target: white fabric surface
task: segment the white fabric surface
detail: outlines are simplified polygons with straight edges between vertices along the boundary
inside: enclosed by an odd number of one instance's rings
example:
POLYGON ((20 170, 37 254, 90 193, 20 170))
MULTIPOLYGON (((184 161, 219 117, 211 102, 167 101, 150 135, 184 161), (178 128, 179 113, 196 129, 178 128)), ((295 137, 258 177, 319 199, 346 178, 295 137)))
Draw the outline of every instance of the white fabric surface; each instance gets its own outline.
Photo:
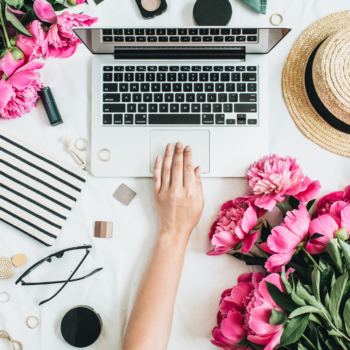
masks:
MULTIPOLYGON (((60 322, 64 314, 72 307, 79 305, 89 305, 99 312, 104 322, 102 336, 90 349, 121 349, 124 332, 141 280, 151 256, 157 233, 158 222, 152 196, 152 179, 132 179, 94 178, 90 174, 82 193, 55 245, 48 249, 0 221, 0 256, 10 257, 19 252, 26 254, 28 259, 27 265, 15 269, 14 276, 7 280, 0 280, 0 291, 7 291, 12 297, 7 304, 0 304, 0 329, 8 331, 14 339, 21 341, 28 350, 55 349, 72 349, 64 341, 60 332, 60 322), (26 287, 14 284, 17 277, 33 263, 58 250, 84 244, 93 244, 92 252, 79 271, 80 276, 102 266, 102 271, 87 280, 69 284, 53 301, 39 307, 38 303, 50 296, 57 290, 57 286, 40 286, 26 287), (125 207, 111 196, 123 181, 138 194, 129 207, 125 207), (94 221, 114 221, 114 237, 110 240, 93 238, 94 221), (37 315, 42 322, 36 330, 28 329, 24 322, 29 315, 37 315)), ((350 160, 328 152, 311 142, 299 131, 289 114, 282 95, 281 81, 283 64, 292 46, 301 32, 317 20, 331 13, 349 9, 348 1, 341 0, 268 0, 267 16, 258 14, 239 0, 231 0, 233 8, 232 26, 270 27, 269 17, 274 13, 281 13, 284 18, 284 25, 293 27, 292 31, 269 55, 270 152, 283 156, 290 155, 297 158, 304 171, 313 179, 319 179, 323 187, 321 195, 344 188, 350 181, 350 160)), ((188 245, 185 263, 175 308, 173 328, 168 350, 207 350, 216 348, 209 341, 212 329, 215 325, 219 302, 222 291, 233 286, 239 274, 253 270, 229 256, 209 257, 204 254, 211 248, 207 235, 222 203, 245 193, 246 188, 244 179, 203 179, 206 204, 201 221, 193 233, 188 245)), ((68 59, 49 59, 42 70, 42 80, 51 87, 64 120, 64 124, 54 128, 50 126, 41 102, 30 113, 17 120, 8 121, 0 120, 0 125, 16 132, 73 164, 74 160, 59 140, 63 137, 70 137, 73 141, 80 137, 90 138, 90 87, 92 54, 81 44, 75 55, 68 59)), ((96 26, 136 26, 159 27, 192 25, 192 11, 194 0, 168 0, 168 12, 148 22, 142 19, 133 0, 106 0, 98 6, 89 0, 90 5, 81 5, 70 10, 100 17, 96 26)), ((81 253, 55 261, 36 271, 25 280, 34 281, 66 278, 76 265, 81 253)), ((9 348, 5 341, 0 339, 0 349, 9 348)), ((230 152, 224 149, 225 155, 230 162, 230 152)))

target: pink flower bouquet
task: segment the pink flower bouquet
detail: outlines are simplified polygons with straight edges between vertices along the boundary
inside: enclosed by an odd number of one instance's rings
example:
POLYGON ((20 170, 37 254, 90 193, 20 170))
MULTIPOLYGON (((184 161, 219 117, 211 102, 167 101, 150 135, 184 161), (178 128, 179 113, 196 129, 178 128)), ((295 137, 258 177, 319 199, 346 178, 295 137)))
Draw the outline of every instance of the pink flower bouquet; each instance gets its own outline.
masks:
POLYGON ((66 58, 74 54, 80 41, 71 30, 75 27, 90 26, 98 20, 87 15, 64 12, 60 15, 56 15, 54 11, 60 11, 66 8, 62 3, 57 1, 35 0, 33 7, 19 0, 0 0, 0 118, 10 119, 19 117, 28 112, 35 105, 38 98, 38 92, 42 87, 39 73, 33 70, 42 68, 43 64, 39 63, 29 64, 34 60, 43 57, 49 58, 50 56, 66 58))
POLYGON ((238 259, 245 261, 247 265, 259 265, 265 268, 265 273, 259 272, 241 275, 233 288, 226 290, 222 293, 217 318, 217 325, 213 330, 211 343, 226 350, 230 349, 271 350, 279 348, 294 350, 350 349, 350 241, 350 186, 343 191, 334 192, 320 199, 316 205, 315 200, 320 190, 319 181, 311 181, 302 171, 295 159, 270 156, 262 159, 249 168, 247 179, 250 194, 224 204, 209 234, 209 238, 214 247, 207 255, 219 255, 228 253, 238 259), (271 210, 276 206, 282 210, 284 218, 281 224, 272 228, 267 221, 262 226, 263 215, 266 210, 271 210), (259 256, 250 250, 255 246, 260 252, 259 256), (261 227, 260 240, 256 231, 261 227), (240 249, 242 253, 230 251, 240 249))

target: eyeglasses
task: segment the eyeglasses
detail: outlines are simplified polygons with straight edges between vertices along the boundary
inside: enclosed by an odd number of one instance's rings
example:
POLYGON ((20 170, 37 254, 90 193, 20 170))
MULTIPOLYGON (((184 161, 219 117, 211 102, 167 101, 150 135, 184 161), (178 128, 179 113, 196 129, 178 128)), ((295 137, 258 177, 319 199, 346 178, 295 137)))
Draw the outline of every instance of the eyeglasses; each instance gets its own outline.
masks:
POLYGON ((74 247, 65 249, 50 255, 47 257, 39 261, 33 265, 22 274, 15 283, 16 285, 21 281, 21 285, 28 286, 38 285, 59 284, 63 283, 63 286, 50 298, 40 302, 39 305, 42 305, 46 303, 56 297, 69 282, 74 282, 85 279, 93 275, 104 268, 99 268, 87 275, 76 279, 72 279, 72 278, 83 263, 90 252, 90 249, 93 247, 90 245, 83 245, 85 246, 74 247), (47 261, 47 262, 51 263, 53 257, 59 258, 59 259, 63 257, 65 252, 77 250, 81 250, 85 248, 86 252, 85 255, 76 268, 67 280, 60 281, 40 282, 34 282, 28 283, 22 280, 27 276, 35 269, 47 261))

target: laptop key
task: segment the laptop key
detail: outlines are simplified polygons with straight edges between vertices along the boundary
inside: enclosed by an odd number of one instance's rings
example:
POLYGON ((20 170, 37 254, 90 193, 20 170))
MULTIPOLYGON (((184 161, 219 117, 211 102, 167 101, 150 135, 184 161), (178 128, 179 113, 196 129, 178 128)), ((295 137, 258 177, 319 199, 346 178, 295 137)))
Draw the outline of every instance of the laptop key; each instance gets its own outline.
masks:
POLYGON ((225 87, 224 83, 216 83, 215 86, 216 92, 221 92, 225 91, 225 87))
POLYGON ((147 104, 138 104, 138 110, 139 114, 141 111, 141 113, 143 112, 147 112, 147 104))
POLYGON ((151 94, 143 94, 143 102, 148 102, 146 103, 152 102, 153 95, 151 94))
POLYGON ((123 73, 114 73, 114 81, 123 81, 123 73))
POLYGON ((177 114, 149 114, 149 124, 153 124, 151 125, 158 124, 163 125, 180 124, 193 125, 200 124, 201 122, 200 118, 200 114, 184 114, 181 113, 177 114))
POLYGON ((246 90, 246 84, 242 83, 238 83, 237 86, 237 91, 240 92, 245 92, 246 90))
POLYGON ((113 119, 114 124, 123 124, 123 114, 114 114, 113 119))
POLYGON ((135 35, 144 35, 144 29, 135 29, 135 35))
POLYGON ((137 78, 134 80, 141 82, 143 82, 145 79, 145 74, 143 73, 136 73, 135 77, 137 78))
POLYGON ((108 112, 125 113, 125 104, 103 104, 103 112, 108 112))
POLYGON ((185 102, 185 95, 182 93, 179 93, 175 94, 175 102, 185 102))
POLYGON ((140 37, 136 37, 136 41, 139 42, 146 42, 146 37, 144 36, 138 36, 140 37))
POLYGON ((184 36, 186 37, 181 37, 181 42, 190 42, 191 38, 188 36, 184 36))
POLYGON ((198 104, 192 104, 191 107, 191 111, 195 113, 198 112, 196 113, 200 112, 200 106, 202 105, 198 104))
POLYGON ((257 36, 248 36, 247 39, 248 42, 253 42, 257 41, 257 36))
POLYGON ((161 37, 158 37, 159 42, 168 42, 168 37, 164 36, 159 36, 161 37))
POLYGON ((155 29, 146 29, 146 35, 155 35, 155 29))
POLYGON ((198 35, 198 29, 189 29, 189 35, 198 35))
POLYGON ((231 81, 241 81, 241 73, 232 73, 231 76, 231 81))
POLYGON ((131 111, 131 113, 135 113, 136 111, 136 104, 128 104, 127 106, 127 110, 130 114, 131 111))
POLYGON ((231 104, 224 104, 224 112, 227 113, 232 113, 233 111, 233 105, 231 104))
POLYGON ((214 115, 212 114, 203 114, 202 117, 202 124, 214 124, 214 115))
POLYGON ((179 42, 179 37, 172 36, 171 38, 170 36, 170 42, 179 42))
POLYGON ((137 83, 133 83, 135 84, 130 84, 130 91, 133 92, 138 92, 139 90, 139 84, 137 83))
POLYGON ((187 73, 178 73, 178 81, 185 82, 187 81, 187 73))
POLYGON ((128 42, 135 42, 135 37, 131 36, 127 36, 126 38, 125 36, 125 41, 128 42))
POLYGON ((180 70, 178 66, 171 66, 170 69, 170 71, 179 71, 180 70))
POLYGON ((154 83, 152 84, 151 85, 151 91, 154 92, 160 92, 160 84, 158 83, 154 83))
POLYGON ((146 81, 153 82, 151 81, 155 81, 155 73, 147 73, 146 76, 146 81))
POLYGON ((106 83, 108 84, 103 84, 103 91, 106 92, 117 92, 118 90, 118 84, 110 84, 106 83))
POLYGON ((152 113, 157 113, 158 111, 158 105, 156 104, 149 104, 149 112, 152 113))
POLYGON ((144 92, 149 92, 150 90, 150 84, 148 83, 142 83, 141 86, 141 91, 144 92))
POLYGON ((213 94, 208 94, 207 97, 207 101, 210 102, 215 102, 217 101, 217 97, 215 93, 213 94))
POLYGON ((192 92, 192 84, 184 84, 183 87, 185 92, 192 92))
POLYGON ((201 40, 202 40, 200 36, 193 36, 192 38, 192 42, 201 42, 201 40))
POLYGON ((226 86, 226 91, 229 92, 234 92, 235 90, 235 84, 233 83, 227 83, 226 86))
POLYGON ((111 66, 104 66, 103 69, 103 71, 113 71, 113 67, 111 66))
POLYGON ((212 83, 209 83, 205 84, 205 91, 208 92, 213 92, 214 90, 214 84, 212 83))
POLYGON ((246 84, 248 85, 248 91, 251 92, 256 92, 257 90, 257 84, 255 83, 250 83, 246 84))
POLYGON ((229 102, 238 102, 238 94, 229 94, 229 102))
POLYGON ((210 73, 210 81, 215 82, 215 81, 219 81, 219 73, 210 73))
POLYGON ((230 125, 235 124, 236 120, 235 122, 235 119, 226 119, 226 124, 232 124, 230 125))
POLYGON ((174 100, 174 94, 165 94, 165 102, 173 102, 174 100))
POLYGON ((103 117, 103 122, 104 126, 106 124, 112 124, 112 114, 104 114, 103 117))
POLYGON ((176 35, 176 29, 167 29, 167 35, 176 35))
POLYGON ((165 81, 166 79, 166 73, 157 73, 157 81, 160 82, 165 81))
POLYGON ((147 124, 147 114, 136 114, 135 117, 135 124, 147 124))
POLYGON ((214 42, 223 42, 224 41, 224 37, 222 36, 215 36, 214 38, 214 42))
POLYGON ((248 119, 248 124, 253 125, 251 124, 255 124, 256 126, 257 122, 257 119, 248 119))
POLYGON ((103 29, 103 34, 106 35, 111 35, 112 33, 112 29, 103 29))
POLYGON ((134 122, 134 118, 133 114, 125 114, 124 119, 124 124, 133 124, 134 122))
POLYGON ((131 102, 131 94, 129 93, 125 94, 122 94, 122 102, 131 102))
POLYGON ((134 73, 125 73, 125 81, 132 82, 134 81, 134 73))
POLYGON ((142 72, 146 71, 146 66, 139 66, 135 69, 138 71, 142 72))
POLYGON ((124 35, 133 35, 134 33, 133 29, 124 29, 124 35))
POLYGON ((120 36, 115 36, 114 39, 115 42, 124 42, 124 37, 120 36))
POLYGON ((245 42, 246 41, 246 37, 244 36, 236 36, 236 41, 239 42, 245 42))
POLYGON ((188 104, 181 104, 181 111, 182 113, 186 113, 190 112, 190 105, 188 104))
POLYGON ((255 81, 257 80, 257 76, 256 73, 242 73, 242 81, 255 81))
POLYGON ((178 29, 178 35, 182 36, 187 35, 187 29, 181 28, 183 29, 178 29))
POLYGON ((167 76, 167 80, 170 81, 177 81, 176 78, 176 73, 168 73, 167 76))
POLYGON ((114 71, 124 71, 124 67, 122 66, 115 66, 114 69, 114 71))
POLYGON ((154 94, 154 102, 163 102, 163 94, 154 94))
POLYGON ((209 77, 208 73, 200 73, 199 78, 200 76, 199 80, 202 81, 206 82, 209 81, 209 77))
POLYGON ((230 74, 228 73, 221 73, 221 81, 228 82, 226 81, 230 81, 230 74))
POLYGON ((220 104, 213 104, 213 112, 217 112, 221 113, 222 111, 222 105, 220 104))
POLYGON ((204 66, 203 69, 203 71, 212 71, 213 70, 211 66, 204 66))
POLYGON ((104 36, 103 39, 104 42, 112 42, 113 41, 113 37, 111 36, 104 36))
POLYGON ((203 39, 204 42, 212 42, 213 41, 211 36, 204 36, 203 39))
POLYGON ((195 102, 195 94, 193 93, 189 94, 186 94, 186 102, 195 102))
POLYGON ((103 94, 103 102, 120 102, 120 94, 103 94))
POLYGON ((234 112, 239 113, 256 113, 257 111, 257 104, 235 104, 234 107, 234 112))
POLYGON ((169 83, 163 83, 162 86, 162 92, 170 92, 171 90, 171 84, 169 83))
POLYGON ((104 81, 108 82, 113 80, 113 76, 112 73, 104 73, 103 76, 103 81, 104 81))
POLYGON ((197 83, 195 84, 194 85, 194 91, 197 92, 203 92, 203 84, 201 83, 197 83))
POLYGON ((148 71, 157 71, 157 66, 148 66, 148 71))
POLYGON ((157 35, 166 35, 166 30, 164 29, 157 29, 157 35))
POLYGON ((198 73, 190 73, 189 76, 189 81, 195 82, 198 81, 198 73))
POLYGON ((182 84, 180 83, 173 83, 173 92, 181 92, 182 90, 182 84))
POLYGON ((227 98, 228 98, 227 94, 221 94, 223 93, 219 94, 218 95, 218 102, 227 102, 227 98))
POLYGON ((211 104, 202 104, 202 112, 206 113, 210 113, 211 111, 211 104))
POLYGON ((206 94, 197 94, 197 102, 206 102, 206 94))
POLYGON ((160 66, 159 69, 159 71, 168 71, 168 67, 166 66, 160 66))
POLYGON ((234 42, 235 41, 235 37, 233 36, 226 36, 225 39, 226 42, 234 42))
POLYGON ((200 35, 208 35, 209 33, 209 29, 200 29, 200 35))
POLYGON ((142 94, 133 94, 133 102, 141 102, 142 96, 142 94))
POLYGON ((160 104, 160 112, 163 113, 167 113, 168 111, 168 106, 170 105, 166 104, 160 104))
POLYGON ((120 82, 119 87, 120 92, 128 92, 128 84, 126 83, 121 83, 120 82))
POLYGON ((239 98, 240 102, 257 102, 257 95, 255 94, 249 94, 243 93, 245 94, 240 94, 239 98))
POLYGON ((256 66, 248 66, 247 69, 247 71, 256 71, 257 70, 256 66))
POLYGON ((245 28, 247 29, 243 29, 243 34, 247 35, 250 34, 257 34, 257 29, 245 28))
POLYGON ((225 124, 225 115, 223 114, 216 114, 215 117, 215 123, 218 124, 225 124))
POLYGON ((221 29, 221 33, 222 35, 226 35, 230 34, 230 29, 226 28, 225 29, 221 29))
POLYGON ((220 29, 216 28, 212 28, 214 29, 210 29, 210 34, 212 35, 216 35, 220 34, 220 29))
POLYGON ((237 66, 236 69, 236 71, 245 71, 245 66, 237 66))
POLYGON ((170 104, 170 113, 178 113, 179 111, 179 104, 170 104))
POLYGON ((157 42, 157 37, 149 36, 148 38, 147 36, 147 41, 150 42, 157 42))

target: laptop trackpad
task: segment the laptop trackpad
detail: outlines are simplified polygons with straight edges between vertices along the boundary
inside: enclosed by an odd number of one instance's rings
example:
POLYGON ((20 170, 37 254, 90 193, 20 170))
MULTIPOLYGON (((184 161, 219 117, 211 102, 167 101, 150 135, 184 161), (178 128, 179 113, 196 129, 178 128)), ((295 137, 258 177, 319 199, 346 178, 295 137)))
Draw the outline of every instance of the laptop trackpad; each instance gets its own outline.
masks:
POLYGON ((177 142, 181 142, 185 146, 189 145, 192 149, 193 157, 194 167, 201 166, 201 172, 205 174, 210 173, 210 133, 208 130, 188 131, 173 131, 151 130, 151 163, 150 165, 151 173, 153 173, 154 164, 157 156, 160 155, 164 157, 165 148, 168 143, 175 145, 177 142))

